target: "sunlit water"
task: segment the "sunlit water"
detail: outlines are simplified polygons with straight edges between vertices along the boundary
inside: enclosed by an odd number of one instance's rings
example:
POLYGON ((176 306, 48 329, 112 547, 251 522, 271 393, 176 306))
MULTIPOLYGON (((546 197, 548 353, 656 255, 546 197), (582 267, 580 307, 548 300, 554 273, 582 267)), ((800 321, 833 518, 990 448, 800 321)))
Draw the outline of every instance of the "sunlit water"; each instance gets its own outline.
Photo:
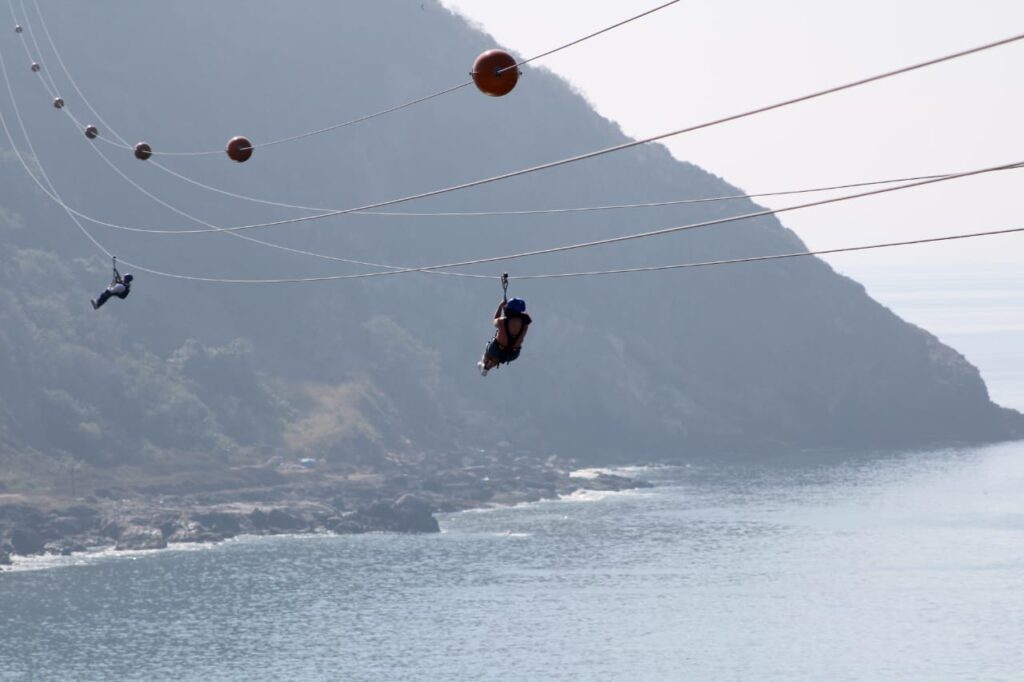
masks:
POLYGON ((18 570, 0 574, 0 679, 239 679, 524 679, 1020 679, 1024 664, 1024 443, 964 451, 906 454, 866 463, 811 467, 672 468, 640 471, 659 487, 634 493, 579 495, 572 499, 442 517, 443 534, 245 538, 199 549, 20 562, 18 570))

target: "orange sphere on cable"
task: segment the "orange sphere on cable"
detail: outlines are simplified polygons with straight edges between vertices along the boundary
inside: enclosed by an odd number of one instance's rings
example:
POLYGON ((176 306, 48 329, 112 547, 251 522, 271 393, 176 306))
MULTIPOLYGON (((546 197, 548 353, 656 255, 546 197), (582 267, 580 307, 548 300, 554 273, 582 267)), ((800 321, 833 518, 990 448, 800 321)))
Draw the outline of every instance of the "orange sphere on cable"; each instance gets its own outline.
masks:
POLYGON ((481 54, 474 63, 471 74, 475 84, 480 91, 487 95, 497 97, 504 96, 513 90, 518 80, 520 73, 516 66, 517 62, 509 53, 499 49, 492 49, 481 54))
POLYGON ((227 155, 233 160, 240 163, 246 161, 252 156, 253 150, 252 143, 246 138, 242 136, 236 136, 229 141, 226 148, 227 155))

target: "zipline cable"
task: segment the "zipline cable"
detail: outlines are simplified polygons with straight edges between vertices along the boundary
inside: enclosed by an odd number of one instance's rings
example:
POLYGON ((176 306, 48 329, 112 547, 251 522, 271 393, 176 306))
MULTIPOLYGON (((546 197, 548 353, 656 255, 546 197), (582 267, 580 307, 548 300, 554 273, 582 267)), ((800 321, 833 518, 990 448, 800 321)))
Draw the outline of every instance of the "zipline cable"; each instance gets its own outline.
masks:
MULTIPOLYGON (((25 8, 24 0, 19 0, 21 4, 22 12, 25 22, 24 28, 27 30, 21 33, 22 41, 25 46, 25 50, 30 62, 43 62, 42 51, 28 23, 28 14, 25 8), (28 33, 28 38, 32 43, 34 47, 36 55, 35 60, 29 51, 28 46, 25 42, 25 33, 28 33)), ((44 81, 48 80, 54 91, 59 90, 48 69, 42 63, 38 74, 44 81)), ((16 24, 18 22, 12 0, 8 0, 12 15, 16 24)))
POLYGON ((745 214, 621 236, 510 254, 407 269, 345 275, 297 278, 249 279, 203 277, 173 274, 160 271, 145 270, 152 273, 186 280, 236 284, 277 284, 360 279, 434 270, 448 269, 506 261, 582 249, 659 236, 766 216, 773 215, 908 189, 992 172, 1022 165, 1024 161, 979 169, 939 178, 883 188, 775 209, 771 209, 745 214))
MULTIPOLYGON (((516 216, 586 212, 670 206, 821 192, 942 177, 952 174, 945 173, 867 181, 800 189, 652 202, 581 207, 501 211, 453 212, 391 212, 375 211, 357 212, 356 215, 395 217, 465 217, 516 216)), ((339 210, 273 202, 228 192, 193 180, 159 164, 152 162, 162 170, 182 180, 209 190, 237 198, 250 200, 279 207, 316 211, 339 210)), ((59 63, 69 81, 84 103, 104 126, 117 138, 124 141, 117 131, 106 123, 81 91, 60 55, 40 12, 40 23, 59 63)), ((111 228, 132 231, 166 233, 182 231, 128 226, 103 221, 78 211, 69 206, 63 205, 63 209, 72 211, 80 217, 96 224, 111 228)), ((113 165, 109 158, 101 154, 102 159, 127 181, 143 191, 113 165)), ((195 222, 205 224, 189 215, 161 201, 166 207, 195 222)), ((396 267, 358 261, 354 264, 370 265, 374 267, 396 267)), ((212 231, 223 231, 227 229, 213 226, 212 231)), ((324 258, 321 254, 300 253, 324 258)), ((279 245, 256 241, 274 247, 279 245)), ((339 259, 343 262, 351 262, 346 259, 339 259)), ((191 231, 185 234, 195 234, 191 231)))
MULTIPOLYGON (((98 147, 94 147, 95 151, 110 168, 125 181, 138 191, 158 204, 187 219, 212 229, 217 232, 222 232, 228 236, 241 238, 246 241, 270 248, 294 254, 317 258, 331 261, 377 268, 398 269, 403 269, 407 266, 399 266, 349 259, 295 248, 251 237, 237 232, 227 231, 188 213, 163 200, 140 185, 118 168, 98 147)), ((438 271, 429 274, 464 277, 484 278, 484 275, 472 275, 465 273, 438 271)))
POLYGON ((642 18, 666 8, 679 2, 681 0, 671 0, 671 1, 656 7, 585 36, 576 40, 530 58, 517 62, 515 65, 507 67, 498 71, 500 73, 518 68, 533 61, 541 59, 576 45, 642 18))
MULTIPOLYGON (((1014 36, 854 81, 754 109, 684 128, 570 157, 452 186, 350 208, 325 212, 313 215, 254 224, 221 228, 226 231, 236 231, 308 222, 347 214, 370 211, 379 208, 432 197, 476 187, 570 164, 629 149, 660 140, 738 120, 896 76, 1022 40, 1024 33, 1014 36)), ((153 232, 180 234, 198 231, 180 230, 153 231, 153 232)))
MULTIPOLYGON (((25 14, 25 30, 20 35, 26 56, 33 62, 44 57, 29 20, 24 0, 22 0, 22 10, 25 14), (29 47, 28 40, 35 46, 36 56, 29 47)), ((57 100, 60 90, 48 69, 42 68, 36 73, 46 93, 55 104, 57 100)), ((86 126, 76 118, 67 102, 60 98, 61 103, 58 109, 70 119, 79 130, 83 130, 86 126)), ((18 19, 14 7, 14 0, 7 0, 7 5, 10 9, 10 13, 16 24, 18 19)))
MULTIPOLYGON (((350 215, 378 217, 443 217, 447 218, 523 216, 580 213, 663 207, 803 194, 822 192, 942 177, 953 173, 936 173, 923 175, 854 182, 807 188, 695 198, 675 199, 653 202, 633 203, 561 208, 482 211, 446 211, 424 212, 400 211, 354 211, 350 215)), ((314 207, 270 201, 238 194, 199 182, 152 161, 154 166, 186 182, 210 191, 231 197, 277 207, 320 212, 345 210, 336 208, 314 207)))
MULTIPOLYGON (((25 137, 30 152, 34 158, 38 159, 16 102, 12 86, 7 72, 2 49, 0 49, 0 68, 3 72, 5 83, 20 127, 25 137)), ((114 254, 108 250, 85 228, 74 214, 68 212, 69 216, 83 234, 108 258, 113 258, 114 254)), ((4 130, 11 142, 12 149, 27 171, 28 167, 16 145, 1 112, 0 120, 3 124, 4 130)), ((41 176, 53 192, 53 196, 63 203, 42 166, 37 164, 41 176)), ((29 175, 35 180, 34 174, 29 175)), ((37 184, 42 184, 36 179, 37 184)))
MULTIPOLYGON (((92 239, 92 237, 77 220, 76 216, 98 224, 104 224, 66 205, 57 193, 55 186, 45 173, 41 162, 35 151, 26 128, 23 124, 17 104, 10 83, 5 64, 0 62, 12 101, 16 113, 23 133, 46 185, 39 181, 22 157, 1 113, 0 120, 13 150, 26 171, 44 193, 74 218, 76 223, 92 239)), ((91 147, 109 167, 126 182, 142 194, 164 207, 189 220, 207 227, 216 232, 225 231, 216 226, 174 206, 148 191, 123 172, 97 147, 91 147)), ((226 232, 227 236, 238 237, 250 242, 271 248, 295 254, 368 267, 396 269, 405 269, 405 267, 343 258, 294 248, 261 240, 232 232, 226 232)), ((428 274, 476 278, 486 278, 486 276, 464 273, 437 271, 428 274)), ((106 255, 110 255, 102 246, 106 255)))
MULTIPOLYGON (((399 111, 444 96, 473 84, 473 79, 386 109, 318 129, 261 143, 251 145, 250 149, 258 149, 288 143, 334 131, 399 111)), ((632 17, 536 56, 524 60, 509 68, 514 68, 568 48, 644 17, 678 3, 681 0, 672 1, 632 17)), ((153 150, 153 156, 196 156, 219 155, 224 153, 223 149, 197 151, 167 151, 153 150)), ((125 142, 126 148, 132 148, 125 142)))
MULTIPOLYGON (((411 272, 424 272, 486 263, 578 249, 649 237, 784 212, 900 190, 906 188, 942 182, 947 180, 1017 167, 1024 161, 899 185, 895 187, 889 187, 773 210, 769 210, 682 226, 546 249, 443 265, 398 269, 381 272, 308 278, 290 278, 250 280, 219 278, 207 278, 176 274, 146 268, 135 264, 127 263, 137 269, 154 274, 188 280, 227 283, 256 283, 265 284, 321 281, 372 277, 411 272)), ((8 90, 31 151, 35 154, 21 118, 4 64, 0 60, 0 65, 3 69, 8 90)), ((74 215, 69 213, 83 232, 102 250, 109 256, 109 252, 85 230, 74 215)), ((54 191, 54 196, 59 200, 59 196, 54 191)))
MULTIPOLYGON (((206 278, 160 271, 124 261, 126 265, 147 273, 182 280, 213 283, 256 284, 291 283, 364 278, 472 265, 582 248, 682 231, 769 214, 775 214, 807 207, 889 192, 905 188, 946 181, 955 177, 965 177, 1020 166, 1023 162, 1015 163, 926 180, 903 186, 878 189, 858 194, 774 210, 637 234, 548 249, 450 264, 354 275, 344 275, 312 278, 251 280, 206 278)), ((701 267, 822 255, 999 235, 1024 232, 1024 228, 1012 228, 1001 230, 969 233, 930 238, 793 253, 647 267, 520 276, 513 279, 546 279, 576 277, 701 267)), ((0 49, 0 68, 4 73, 6 85, 20 125, 31 154, 35 154, 16 103, 0 49)), ((73 213, 69 212, 69 216, 96 247, 110 258, 114 256, 84 228, 73 213)), ((0 113, 0 120, 17 156, 27 170, 28 166, 15 145, 5 121, 0 113)), ((53 189, 44 171, 40 166, 40 173, 53 189)), ((60 202, 60 196, 54 191, 53 195, 60 202)))
MULTIPOLYGON (((211 231, 228 231, 272 227, 354 213, 374 213, 373 209, 460 190, 559 166, 630 148, 700 129, 743 118, 897 75, 993 48, 1024 39, 1024 33, 1006 39, 990 43, 866 78, 849 83, 713 121, 595 151, 590 153, 464 184, 389 201, 355 208, 326 210, 316 215, 257 224, 219 228, 211 231)), ((193 180, 160 165, 163 170, 187 182, 225 195, 280 207, 314 211, 318 208, 267 201, 225 191, 193 180)), ((192 234, 204 231, 173 229, 148 231, 160 234, 192 234)), ((58 56, 59 62, 76 90, 80 92, 70 72, 58 56)), ((673 4, 668 3, 626 21, 630 21, 673 4)), ((51 38, 50 43, 56 54, 57 48, 51 38)), ((45 22, 40 11, 40 21, 45 22)), ((758 196, 770 196, 770 192, 758 196)), ((45 33, 50 36, 43 23, 45 33)))
MULTIPOLYGON (((963 173, 932 175, 881 181, 873 181, 857 183, 851 183, 820 188, 814 188, 806 190, 796 190, 784 192, 763 193, 759 196, 802 193, 867 186, 878 184, 889 184, 895 182, 903 182, 907 180, 915 181, 922 180, 929 181, 934 180, 951 179, 957 177, 964 177, 963 173)), ((311 252, 294 249, 258 240, 250 240, 260 244, 292 252, 344 262, 377 267, 384 267, 395 270, 403 270, 400 266, 381 265, 358 261, 353 261, 311 252)), ((100 153, 104 161, 128 182, 144 193, 168 208, 196 222, 210 225, 162 201, 148 192, 122 173, 106 156, 100 153)), ((1005 166, 988 169, 981 172, 994 172, 1019 168, 1022 164, 1010 164, 1005 166)), ((745 198, 759 195, 736 195, 732 197, 704 199, 682 200, 689 202, 700 202, 728 198, 745 198)), ((555 212, 572 211, 577 209, 552 209, 543 212, 555 212)), ((665 204, 674 202, 653 202, 644 206, 665 204)), ((226 229, 213 227, 213 231, 226 231, 226 229)), ((816 205, 821 205, 816 202, 803 206, 816 205)), ((112 224, 99 222, 102 224, 113 227, 112 224)), ((600 209, 617 207, 595 207, 600 209)), ((126 229, 132 229, 125 226, 117 226, 126 229)), ((67 210, 74 210, 69 207, 63 206, 67 210)), ((82 216, 89 220, 94 220, 86 216, 82 216)), ((619 205, 623 208, 627 205, 619 205)), ((464 274, 462 273, 449 273, 453 274, 464 274)), ((578 209, 579 210, 591 210, 589 209, 578 209)))
MULTIPOLYGON (((127 139, 120 135, 116 129, 105 121, 100 113, 92 105, 79 86, 70 70, 67 66, 53 38, 37 0, 32 0, 40 26, 58 63, 72 87, 86 107, 92 112, 98 122, 120 142, 119 147, 133 148, 127 139)), ((234 198, 277 207, 315 212, 339 210, 335 208, 312 207, 266 200, 232 192, 194 180, 155 161, 151 161, 151 165, 180 180, 211 192, 234 198)), ((539 59, 636 20, 674 4, 680 0, 674 0, 577 40, 521 62, 517 66, 539 59)), ((33 32, 28 24, 24 0, 19 0, 26 16, 26 27, 32 35, 33 44, 36 44, 37 52, 41 52, 33 32)), ((51 74, 50 79, 54 92, 59 90, 51 74)), ((13 0, 8 0, 16 24, 18 19, 14 15, 13 0)), ((394 214, 378 213, 378 215, 418 215, 398 213, 394 214)), ((76 120, 76 125, 82 126, 76 120)))
MULTIPOLYGON (((938 179, 934 179, 897 187, 892 187, 798 206, 752 214, 698 224, 648 232, 602 240, 535 251, 450 264, 354 275, 345 275, 311 278, 291 278, 252 280, 203 278, 185 275, 179 275, 132 266, 155 274, 199 281, 231 283, 281 283, 361 278, 409 272, 418 272, 485 263, 570 250, 634 239, 687 229, 774 213, 779 213, 791 210, 864 196, 902 189, 911 186, 916 186, 999 169, 1005 169, 1018 165, 1018 163, 985 169, 938 179)), ((526 173, 596 156, 618 150, 635 146, 700 128, 766 111, 790 104, 846 89, 895 75, 1002 45, 1022 39, 1024 34, 917 64, 808 95, 704 124, 661 135, 608 148, 580 156, 531 168, 502 176, 497 176, 443 190, 435 190, 431 195, 477 185, 526 173)), ((421 195, 381 203, 384 204, 397 203, 423 197, 421 195)), ((109 255, 109 253, 85 231, 91 240, 109 255)), ((380 203, 362 209, 380 207, 380 203)), ((8 88, 14 100, 8 79, 8 88)))
MULTIPOLYGON (((474 81, 470 80, 465 82, 415 100, 345 122, 308 132, 252 145, 253 150, 291 142, 333 131, 401 110, 451 93, 471 85, 474 81)), ((672 1, 619 22, 614 25, 595 32, 549 51, 522 61, 508 69, 515 68, 575 45, 632 22, 675 4, 681 0, 670 0, 672 1)), ((211 150, 200 154, 221 154, 224 150, 211 150)), ((179 152, 173 155, 184 155, 179 152)))
MULTIPOLYGON (((295 254, 351 264, 377 268, 400 269, 406 267, 343 258, 294 248, 227 231, 228 236, 238 237, 250 242, 267 247, 295 254)), ((215 225, 194 216, 172 205, 145 189, 122 171, 96 146, 91 147, 111 169, 133 188, 160 205, 187 219, 216 231, 223 231, 215 225)), ((100 115, 91 105, 78 87, 60 56, 45 25, 42 25, 60 65, 85 104, 110 132, 123 141, 116 131, 103 121, 100 115)), ((47 176, 47 182, 54 193, 52 193, 34 177, 26 164, 22 165, 44 193, 66 210, 91 222, 96 222, 92 218, 70 208, 55 194, 56 188, 47 176)), ((24 0, 20 0, 25 17, 25 25, 38 51, 39 48, 28 20, 24 0)), ((429 273, 449 276, 481 278, 485 276, 440 271, 429 273)), ((53 88, 51 95, 59 90, 51 75, 49 80, 53 88)), ((14 16, 13 0, 7 0, 14 16)), ((37 165, 42 168, 41 160, 35 156, 37 165)), ((17 146, 8 132, 12 147, 17 146)), ((28 140, 28 132, 23 127, 23 132, 28 140)), ((42 20, 37 3, 36 10, 42 20)), ((78 123, 77 119, 71 116, 72 120, 78 123)))
POLYGON ((893 242, 878 243, 828 249, 759 256, 665 265, 594 271, 585 271, 517 276, 511 279, 522 280, 536 280, 648 272, 769 261, 811 256, 819 256, 903 246, 907 246, 1001 235, 1024 232, 1024 227, 966 233, 893 242))
MULTIPOLYGON (((32 0, 37 15, 39 19, 39 24, 48 43, 59 65, 73 89, 83 103, 96 118, 97 122, 103 126, 103 133, 108 132, 118 140, 125 149, 133 147, 125 138, 121 136, 115 128, 109 124, 91 104, 72 76, 70 71, 66 65, 47 26, 42 12, 37 0, 32 0)), ((34 31, 28 23, 28 14, 23 0, 20 0, 26 20, 26 26, 35 44, 34 31)), ((53 89, 57 89, 55 81, 53 89)), ((10 4, 12 0, 7 0, 10 4)), ((104 139, 101 134, 100 139, 104 139)))
MULTIPOLYGON (((1024 227, 985 231, 894 242, 888 242, 820 250, 687 263, 596 271, 586 271, 519 276, 512 279, 526 280, 549 279, 660 271, 668 270, 716 266, 836 254, 841 253, 977 238, 1024 232, 1024 227)), ((230 283, 274 283, 274 280, 217 280, 162 272, 122 261, 126 265, 148 273, 185 280, 230 283)), ((69 212, 69 216, 92 243, 109 258, 116 257, 92 236, 73 213, 69 212)), ((14 142, 1 111, 0 121, 16 155, 28 172, 28 166, 14 142)), ((15 112, 31 153, 37 158, 16 105, 15 112)), ((9 79, 6 75, 6 67, 0 50, 0 67, 4 71, 7 88, 13 102, 14 96, 9 79)), ((54 191, 53 197, 62 204, 60 199, 41 166, 40 173, 54 191)), ((310 280, 278 280, 282 283, 289 281, 315 281, 310 280)), ((30 171, 29 176, 42 186, 30 171)), ((393 271, 373 274, 398 274, 393 271)), ((931 182, 937 182, 948 178, 942 177, 931 182)), ((419 268, 415 271, 424 271, 429 268, 419 268)), ((507 281, 507 273, 502 280, 507 281)))
MULTIPOLYGON (((108 257, 114 257, 79 221, 77 216, 81 214, 67 206, 63 201, 39 160, 17 105, 0 49, 0 69, 3 73, 9 94, 23 135, 45 184, 38 179, 21 154, 1 112, 0 122, 13 151, 26 172, 43 192, 65 210, 78 227, 93 244, 108 257)), ((352 260, 292 248, 229 232, 229 236, 239 237, 245 240, 269 247, 293 253, 335 261, 372 267, 398 269, 398 266, 352 260)), ((140 186, 118 169, 98 148, 94 148, 101 157, 118 175, 145 195, 158 203, 190 220, 217 229, 213 225, 195 217, 165 202, 140 186)), ((430 274, 489 280, 489 276, 474 274, 437 271, 430 274)), ((144 272, 148 269, 138 267, 144 272)), ((87 220, 92 220, 86 216, 82 216, 87 220)))
MULTIPOLYGON (((454 212, 365 212, 352 214, 363 216, 405 217, 475 217, 520 216, 543 214, 558 214, 672 206, 757 198, 761 197, 797 195, 898 183, 927 179, 950 178, 957 173, 943 173, 850 183, 810 188, 759 193, 729 195, 714 197, 673 200, 654 202, 554 209, 542 209, 510 211, 454 212)), ((134 226, 110 222, 85 213, 65 204, 58 204, 64 209, 91 223, 107 228, 136 233, 177 234, 207 234, 213 232, 231 232, 227 227, 209 230, 170 229, 134 226)), ((1024 163, 992 171, 999 172, 1024 168, 1024 163)))

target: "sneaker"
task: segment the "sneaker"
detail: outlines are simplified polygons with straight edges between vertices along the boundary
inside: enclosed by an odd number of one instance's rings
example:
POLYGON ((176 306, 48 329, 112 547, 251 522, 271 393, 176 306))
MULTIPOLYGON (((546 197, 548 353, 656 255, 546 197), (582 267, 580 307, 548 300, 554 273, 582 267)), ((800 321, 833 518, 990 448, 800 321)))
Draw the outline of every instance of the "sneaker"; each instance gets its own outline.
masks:
POLYGON ((489 370, 482 361, 478 361, 477 366, 480 372, 481 376, 487 376, 489 370))
POLYGON ((97 304, 95 299, 91 299, 90 302, 92 306, 92 307, 95 311, 97 308, 97 304))

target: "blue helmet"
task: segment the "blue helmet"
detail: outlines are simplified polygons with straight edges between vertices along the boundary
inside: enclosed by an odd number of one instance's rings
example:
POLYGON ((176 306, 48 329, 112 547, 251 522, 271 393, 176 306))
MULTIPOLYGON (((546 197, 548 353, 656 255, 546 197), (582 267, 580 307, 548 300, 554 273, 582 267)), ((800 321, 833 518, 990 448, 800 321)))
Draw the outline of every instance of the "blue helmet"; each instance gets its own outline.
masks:
POLYGON ((526 304, 524 300, 519 298, 512 298, 507 302, 506 309, 518 313, 524 313, 526 310, 526 304))
POLYGON ((122 279, 125 283, 129 283, 133 281, 134 278, 132 274, 128 273, 130 274, 125 274, 122 279))

